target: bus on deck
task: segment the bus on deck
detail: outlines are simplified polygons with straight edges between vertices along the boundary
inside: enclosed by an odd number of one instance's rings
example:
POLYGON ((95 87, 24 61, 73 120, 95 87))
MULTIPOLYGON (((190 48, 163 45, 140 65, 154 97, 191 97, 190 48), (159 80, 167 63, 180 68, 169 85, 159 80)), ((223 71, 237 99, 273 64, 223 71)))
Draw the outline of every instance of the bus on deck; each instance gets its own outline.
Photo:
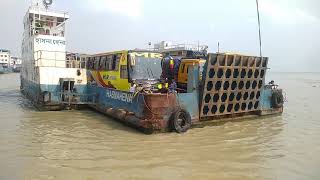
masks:
POLYGON ((136 50, 124 50, 122 51, 117 51, 108 53, 104 53, 93 55, 87 57, 88 83, 92 85, 96 85, 102 87, 114 89, 122 91, 129 91, 132 83, 142 83, 156 81, 160 80, 161 72, 161 66, 162 54, 150 51, 136 50))

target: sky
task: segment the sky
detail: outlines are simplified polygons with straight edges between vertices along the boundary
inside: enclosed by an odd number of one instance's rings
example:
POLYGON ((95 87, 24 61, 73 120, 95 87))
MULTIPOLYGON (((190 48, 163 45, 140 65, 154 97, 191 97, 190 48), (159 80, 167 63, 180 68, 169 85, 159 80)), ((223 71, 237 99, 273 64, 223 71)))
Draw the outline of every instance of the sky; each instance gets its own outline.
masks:
MULTIPOLYGON (((210 52, 216 52, 218 41, 222 52, 234 52, 251 55, 259 55, 259 42, 256 4, 256 0, 150 0, 54 0, 52 9, 57 10, 68 11, 70 18, 67 23, 67 51, 83 53, 94 53, 125 49, 144 48, 148 47, 148 42, 156 43, 164 40, 179 43, 199 43, 208 45, 210 52)), ((269 57, 269 66, 272 71, 285 72, 320 72, 320 59, 318 53, 320 45, 320 1, 316 0, 259 0, 261 17, 262 41, 262 55, 269 57)), ((30 0, 0 0, 0 48, 11 50, 15 55, 19 56, 23 29, 23 17, 30 4, 30 0)))

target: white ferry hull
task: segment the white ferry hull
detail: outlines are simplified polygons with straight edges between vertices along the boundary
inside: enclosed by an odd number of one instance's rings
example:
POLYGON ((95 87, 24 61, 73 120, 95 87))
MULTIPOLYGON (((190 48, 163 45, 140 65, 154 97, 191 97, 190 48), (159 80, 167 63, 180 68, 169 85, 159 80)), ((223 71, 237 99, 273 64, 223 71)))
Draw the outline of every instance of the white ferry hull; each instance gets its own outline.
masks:
MULTIPOLYGON (((59 79, 73 79, 75 83, 73 87, 72 91, 81 94, 86 94, 87 91, 86 86, 86 70, 81 70, 73 68, 40 68, 41 76, 40 74, 40 79, 42 79, 41 83, 33 81, 28 80, 21 76, 21 91, 27 98, 31 100, 34 105, 39 109, 44 110, 62 110, 68 108, 72 104, 76 104, 76 102, 73 100, 69 103, 63 99, 63 90, 59 79), (81 75, 79 76, 76 75, 79 71, 81 75)), ((84 101, 86 99, 77 99, 77 103, 84 101)), ((85 96, 81 98, 86 98, 85 96)))

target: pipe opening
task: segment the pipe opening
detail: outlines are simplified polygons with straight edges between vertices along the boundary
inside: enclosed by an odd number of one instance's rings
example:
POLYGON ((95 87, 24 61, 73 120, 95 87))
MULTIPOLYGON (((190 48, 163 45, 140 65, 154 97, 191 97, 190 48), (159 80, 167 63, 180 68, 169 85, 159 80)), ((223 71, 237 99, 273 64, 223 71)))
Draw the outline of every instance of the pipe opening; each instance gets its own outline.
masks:
POLYGON ((246 91, 243 96, 243 99, 246 101, 248 99, 249 95, 248 91, 247 93, 246 91))
POLYGON ((260 78, 264 78, 265 72, 266 71, 262 70, 261 69, 260 78))
POLYGON ((211 98, 210 94, 207 94, 205 97, 205 103, 209 103, 211 98))
POLYGON ((230 83, 227 81, 225 81, 224 86, 224 90, 228 90, 230 86, 230 83))
POLYGON ((207 91, 211 91, 213 88, 213 82, 211 81, 210 80, 207 84, 207 91))
POLYGON ((232 92, 229 96, 229 102, 232 102, 234 100, 235 96, 234 92, 233 94, 232 92))
POLYGON ((260 67, 261 63, 261 58, 257 58, 256 63, 256 67, 260 67))
POLYGON ((239 90, 242 90, 244 87, 244 82, 242 81, 240 81, 239 86, 239 90))
POLYGON ((257 78, 258 78, 260 73, 259 74, 259 70, 255 70, 254 77, 257 78))
POLYGON ((247 73, 246 74, 246 70, 244 69, 242 69, 241 74, 241 78, 245 78, 247 73))
POLYGON ((222 113, 225 111, 225 105, 221 105, 219 109, 219 112, 222 113))
POLYGON ((219 56, 220 60, 219 58, 219 65, 221 66, 225 66, 226 60, 225 61, 225 56, 219 56))
POLYGON ((253 106, 253 103, 251 101, 248 105, 248 110, 252 110, 253 106))
POLYGON ((219 69, 217 74, 218 78, 222 78, 224 74, 223 68, 222 70, 221 68, 219 69))
POLYGON ((256 103, 255 101, 254 108, 254 109, 258 109, 259 105, 259 101, 257 101, 256 103))
POLYGON ((258 86, 259 89, 261 89, 263 85, 263 81, 261 80, 260 79, 258 86))
POLYGON ((240 74, 239 69, 234 69, 233 76, 233 78, 238 78, 239 76, 239 72, 240 74))
POLYGON ((223 93, 222 97, 221 95, 221 100, 222 102, 226 102, 227 98, 227 94, 225 93, 223 93))
POLYGON ((250 95, 250 100, 253 100, 255 97, 255 92, 251 92, 250 95))
POLYGON ((236 100, 239 101, 240 101, 242 97, 242 93, 240 91, 237 95, 236 100))
POLYGON ((240 66, 241 62, 241 56, 236 56, 235 61, 235 66, 240 66))
POLYGON ((256 95, 256 99, 259 99, 261 95, 260 91, 258 91, 256 95))
POLYGON ((234 61, 234 56, 233 55, 229 55, 228 57, 227 55, 227 66, 232 66, 232 65, 234 61))
POLYGON ((252 78, 253 74, 253 70, 251 68, 248 72, 248 78, 252 78))
POLYGON ((226 72, 226 78, 230 78, 232 74, 232 73, 231 69, 227 69, 226 72))
POLYGON ((213 97, 213 102, 217 103, 218 102, 220 97, 219 94, 216 93, 213 97))
POLYGON ((264 58, 263 61, 262 65, 265 69, 267 66, 268 61, 267 58, 264 58))
POLYGON ((249 57, 243 57, 243 59, 242 66, 243 66, 247 67, 248 65, 248 61, 249 57))
POLYGON ((215 85, 215 90, 218 91, 221 89, 222 83, 221 81, 217 81, 215 85))
POLYGON ((256 89, 257 85, 257 81, 253 81, 252 85, 252 89, 256 89))
POLYGON ((213 105, 211 111, 212 114, 216 114, 218 109, 216 105, 213 105))
POLYGON ((254 67, 255 63, 255 59, 252 57, 250 57, 249 60, 249 67, 254 67))
POLYGON ((208 106, 204 106, 203 110, 203 114, 206 115, 207 115, 209 111, 209 107, 208 106))
POLYGON ((231 89, 234 90, 237 88, 237 82, 235 81, 233 81, 231 85, 231 89))
POLYGON ((241 104, 237 103, 234 108, 234 109, 237 113, 240 109, 240 105, 241 104))
POLYGON ((252 82, 248 81, 246 83, 246 88, 247 90, 250 89, 251 85, 251 83, 252 82))
POLYGON ((211 58, 210 62, 212 66, 215 66, 217 62, 217 57, 215 56, 211 56, 211 58))
POLYGON ((241 108, 242 111, 245 111, 247 107, 247 104, 246 103, 242 103, 241 108))
POLYGON ((209 78, 213 78, 215 75, 215 70, 211 68, 209 72, 209 78))
POLYGON ((233 104, 229 104, 227 108, 227 110, 229 113, 232 112, 233 106, 233 104))

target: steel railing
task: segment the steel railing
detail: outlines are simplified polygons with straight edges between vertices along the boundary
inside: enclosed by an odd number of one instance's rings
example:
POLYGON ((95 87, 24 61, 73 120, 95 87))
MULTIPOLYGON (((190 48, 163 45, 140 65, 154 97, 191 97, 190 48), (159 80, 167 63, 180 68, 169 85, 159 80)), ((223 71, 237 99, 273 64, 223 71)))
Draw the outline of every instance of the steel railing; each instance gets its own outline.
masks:
POLYGON ((85 58, 80 55, 77 55, 75 54, 67 56, 68 54, 67 52, 61 51, 51 51, 39 50, 34 53, 34 65, 37 67, 57 67, 70 68, 74 68, 85 69, 86 67, 86 63, 85 58))

